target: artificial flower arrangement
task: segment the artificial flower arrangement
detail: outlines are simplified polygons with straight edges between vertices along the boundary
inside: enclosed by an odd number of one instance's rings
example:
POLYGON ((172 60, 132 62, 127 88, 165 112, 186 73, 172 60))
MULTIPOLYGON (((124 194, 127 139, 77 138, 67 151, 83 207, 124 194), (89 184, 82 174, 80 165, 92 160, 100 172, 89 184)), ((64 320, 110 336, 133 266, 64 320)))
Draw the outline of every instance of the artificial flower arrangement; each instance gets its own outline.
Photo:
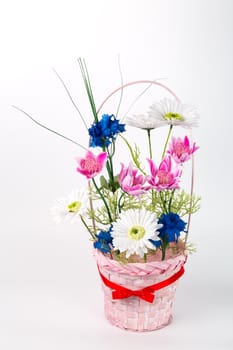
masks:
MULTIPOLYGON (((82 119, 87 129, 88 148, 81 145, 82 152, 77 159, 77 173, 86 178, 86 187, 75 190, 68 196, 57 201, 51 212, 57 222, 64 220, 81 221, 89 234, 94 248, 94 253, 103 285, 105 296, 105 313, 110 322, 120 327, 139 331, 157 329, 162 327, 170 322, 175 289, 177 281, 184 271, 183 266, 187 258, 187 253, 190 248, 187 242, 190 215, 199 209, 199 198, 193 194, 193 179, 190 193, 186 193, 180 186, 186 163, 192 163, 193 155, 198 149, 196 143, 192 142, 189 136, 177 137, 175 132, 179 126, 188 130, 198 125, 198 115, 195 108, 182 104, 172 92, 172 98, 165 98, 153 104, 146 115, 128 115, 122 120, 113 114, 104 114, 100 116, 97 110, 85 62, 79 58, 79 64, 93 116, 89 126, 83 118, 82 119), (148 144, 148 156, 142 159, 139 146, 130 144, 126 132, 132 128, 142 129, 148 144), (154 158, 152 135, 159 131, 159 127, 168 127, 168 134, 164 142, 162 156, 160 160, 154 158), (129 159, 127 163, 115 164, 116 149, 121 141, 128 151, 129 159)), ((148 80, 148 84, 156 84, 171 91, 161 84, 148 80)), ((122 90, 131 84, 125 84, 115 91, 122 90)))

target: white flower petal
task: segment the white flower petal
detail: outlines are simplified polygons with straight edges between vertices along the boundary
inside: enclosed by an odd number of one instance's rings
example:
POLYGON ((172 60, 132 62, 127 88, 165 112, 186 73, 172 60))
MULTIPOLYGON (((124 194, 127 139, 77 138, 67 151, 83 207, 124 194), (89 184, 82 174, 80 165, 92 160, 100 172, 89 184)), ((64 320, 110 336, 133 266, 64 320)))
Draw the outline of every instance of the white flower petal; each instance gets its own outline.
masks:
POLYGON ((52 215, 55 222, 57 223, 69 221, 73 223, 80 219, 80 215, 84 215, 87 208, 88 196, 88 192, 85 190, 79 189, 75 189, 66 197, 58 199, 55 204, 50 210, 51 215, 52 215), (74 211, 69 210, 67 207, 73 203, 78 203, 78 207, 77 209, 76 207, 74 211))
POLYGON ((158 103, 154 103, 150 108, 148 114, 149 118, 155 118, 160 126, 167 125, 177 125, 181 126, 185 128, 190 128, 198 126, 198 122, 199 116, 195 107, 184 104, 175 99, 164 98, 158 103), (168 113, 176 114, 182 117, 182 119, 171 118, 171 119, 165 118, 168 113))
POLYGON ((186 105, 175 99, 164 98, 159 102, 154 104, 149 108, 149 112, 145 115, 140 114, 138 115, 128 116, 124 119, 124 123, 131 126, 146 130, 153 129, 163 126, 168 125, 177 125, 181 126, 185 128, 190 128, 198 126, 198 121, 199 117, 197 111, 195 107, 186 105), (182 119, 170 118, 170 119, 165 116, 170 113, 180 115, 182 119))
POLYGON ((148 248, 151 249, 157 249, 150 241, 150 239, 155 240, 160 240, 158 236, 159 232, 157 231, 162 225, 157 223, 157 218, 156 214, 148 211, 143 208, 141 209, 130 209, 127 211, 122 213, 121 217, 113 224, 112 233, 114 249, 116 250, 120 250, 120 252, 126 252, 126 258, 133 254, 137 254, 142 257, 146 253, 148 248), (138 236, 137 239, 132 238, 129 234, 130 229, 135 226, 140 226, 144 231, 142 236, 138 236))
POLYGON ((140 114, 140 115, 127 116, 124 120, 124 123, 127 125, 139 128, 140 129, 150 130, 155 128, 159 126, 158 120, 156 120, 153 116, 145 115, 140 114))

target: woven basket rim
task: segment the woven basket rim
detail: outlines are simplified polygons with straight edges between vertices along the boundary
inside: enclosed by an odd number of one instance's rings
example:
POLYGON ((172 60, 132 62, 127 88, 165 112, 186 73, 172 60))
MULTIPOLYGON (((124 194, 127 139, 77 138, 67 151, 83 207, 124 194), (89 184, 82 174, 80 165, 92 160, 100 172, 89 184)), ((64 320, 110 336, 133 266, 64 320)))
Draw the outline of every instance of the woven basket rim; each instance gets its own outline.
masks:
POLYGON ((132 263, 123 264, 106 256, 101 252, 96 249, 94 251, 94 256, 99 267, 119 273, 124 274, 136 275, 145 276, 149 274, 161 274, 165 273, 169 270, 175 270, 178 266, 182 266, 186 262, 187 256, 182 253, 174 257, 161 261, 156 261, 141 263, 134 262, 132 263))

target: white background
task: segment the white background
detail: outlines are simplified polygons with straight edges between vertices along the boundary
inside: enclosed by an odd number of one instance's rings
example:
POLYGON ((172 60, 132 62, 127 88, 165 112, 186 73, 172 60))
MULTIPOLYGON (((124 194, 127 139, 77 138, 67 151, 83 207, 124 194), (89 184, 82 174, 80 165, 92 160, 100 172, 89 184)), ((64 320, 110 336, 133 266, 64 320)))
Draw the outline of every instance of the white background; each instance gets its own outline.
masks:
POLYGON ((233 35, 233 2, 225 0, 154 0, 42 1, 16 1, 8 0, 0 4, 0 159, 1 165, 0 180, 0 350, 25 350, 120 349, 233 349, 232 265, 232 197, 232 147, 233 35), (85 180, 76 174, 74 157, 81 153, 79 148, 41 129, 11 107, 12 104, 19 106, 45 124, 84 144, 87 139, 76 112, 51 68, 56 69, 66 82, 78 105, 89 121, 90 114, 76 59, 80 56, 86 57, 98 106, 111 90, 120 85, 117 57, 119 53, 124 80, 165 78, 164 83, 171 87, 184 102, 196 105, 201 116, 200 128, 193 131, 195 139, 201 148, 196 158, 196 174, 195 193, 202 195, 202 209, 193 217, 190 240, 197 245, 197 253, 191 256, 177 293, 174 322, 168 327, 156 332, 137 334, 118 329, 108 324, 103 315, 103 298, 88 236, 81 225, 54 225, 48 212, 55 199, 66 194, 75 187, 85 184, 85 180))

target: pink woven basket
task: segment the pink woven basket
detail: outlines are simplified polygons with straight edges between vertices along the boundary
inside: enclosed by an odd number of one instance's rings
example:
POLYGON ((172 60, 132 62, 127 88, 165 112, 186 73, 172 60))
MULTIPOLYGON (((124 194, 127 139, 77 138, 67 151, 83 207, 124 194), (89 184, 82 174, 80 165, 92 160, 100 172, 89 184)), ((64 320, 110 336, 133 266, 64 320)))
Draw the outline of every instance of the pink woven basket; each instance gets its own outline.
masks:
MULTIPOLYGON (((102 285, 104 293, 104 301, 105 315, 109 322, 118 327, 134 331, 152 331, 163 327, 169 324, 172 320, 172 314, 176 289, 178 280, 168 286, 156 291, 153 302, 148 302, 136 296, 132 296, 120 299, 113 299, 112 294, 112 290, 102 280, 102 285)), ((100 273, 105 278, 110 281, 131 290, 139 290, 165 280, 175 275, 182 267, 186 260, 185 256, 181 255, 162 261, 157 261, 145 263, 129 263, 124 265, 103 255, 101 252, 95 251, 95 257, 100 273)))

